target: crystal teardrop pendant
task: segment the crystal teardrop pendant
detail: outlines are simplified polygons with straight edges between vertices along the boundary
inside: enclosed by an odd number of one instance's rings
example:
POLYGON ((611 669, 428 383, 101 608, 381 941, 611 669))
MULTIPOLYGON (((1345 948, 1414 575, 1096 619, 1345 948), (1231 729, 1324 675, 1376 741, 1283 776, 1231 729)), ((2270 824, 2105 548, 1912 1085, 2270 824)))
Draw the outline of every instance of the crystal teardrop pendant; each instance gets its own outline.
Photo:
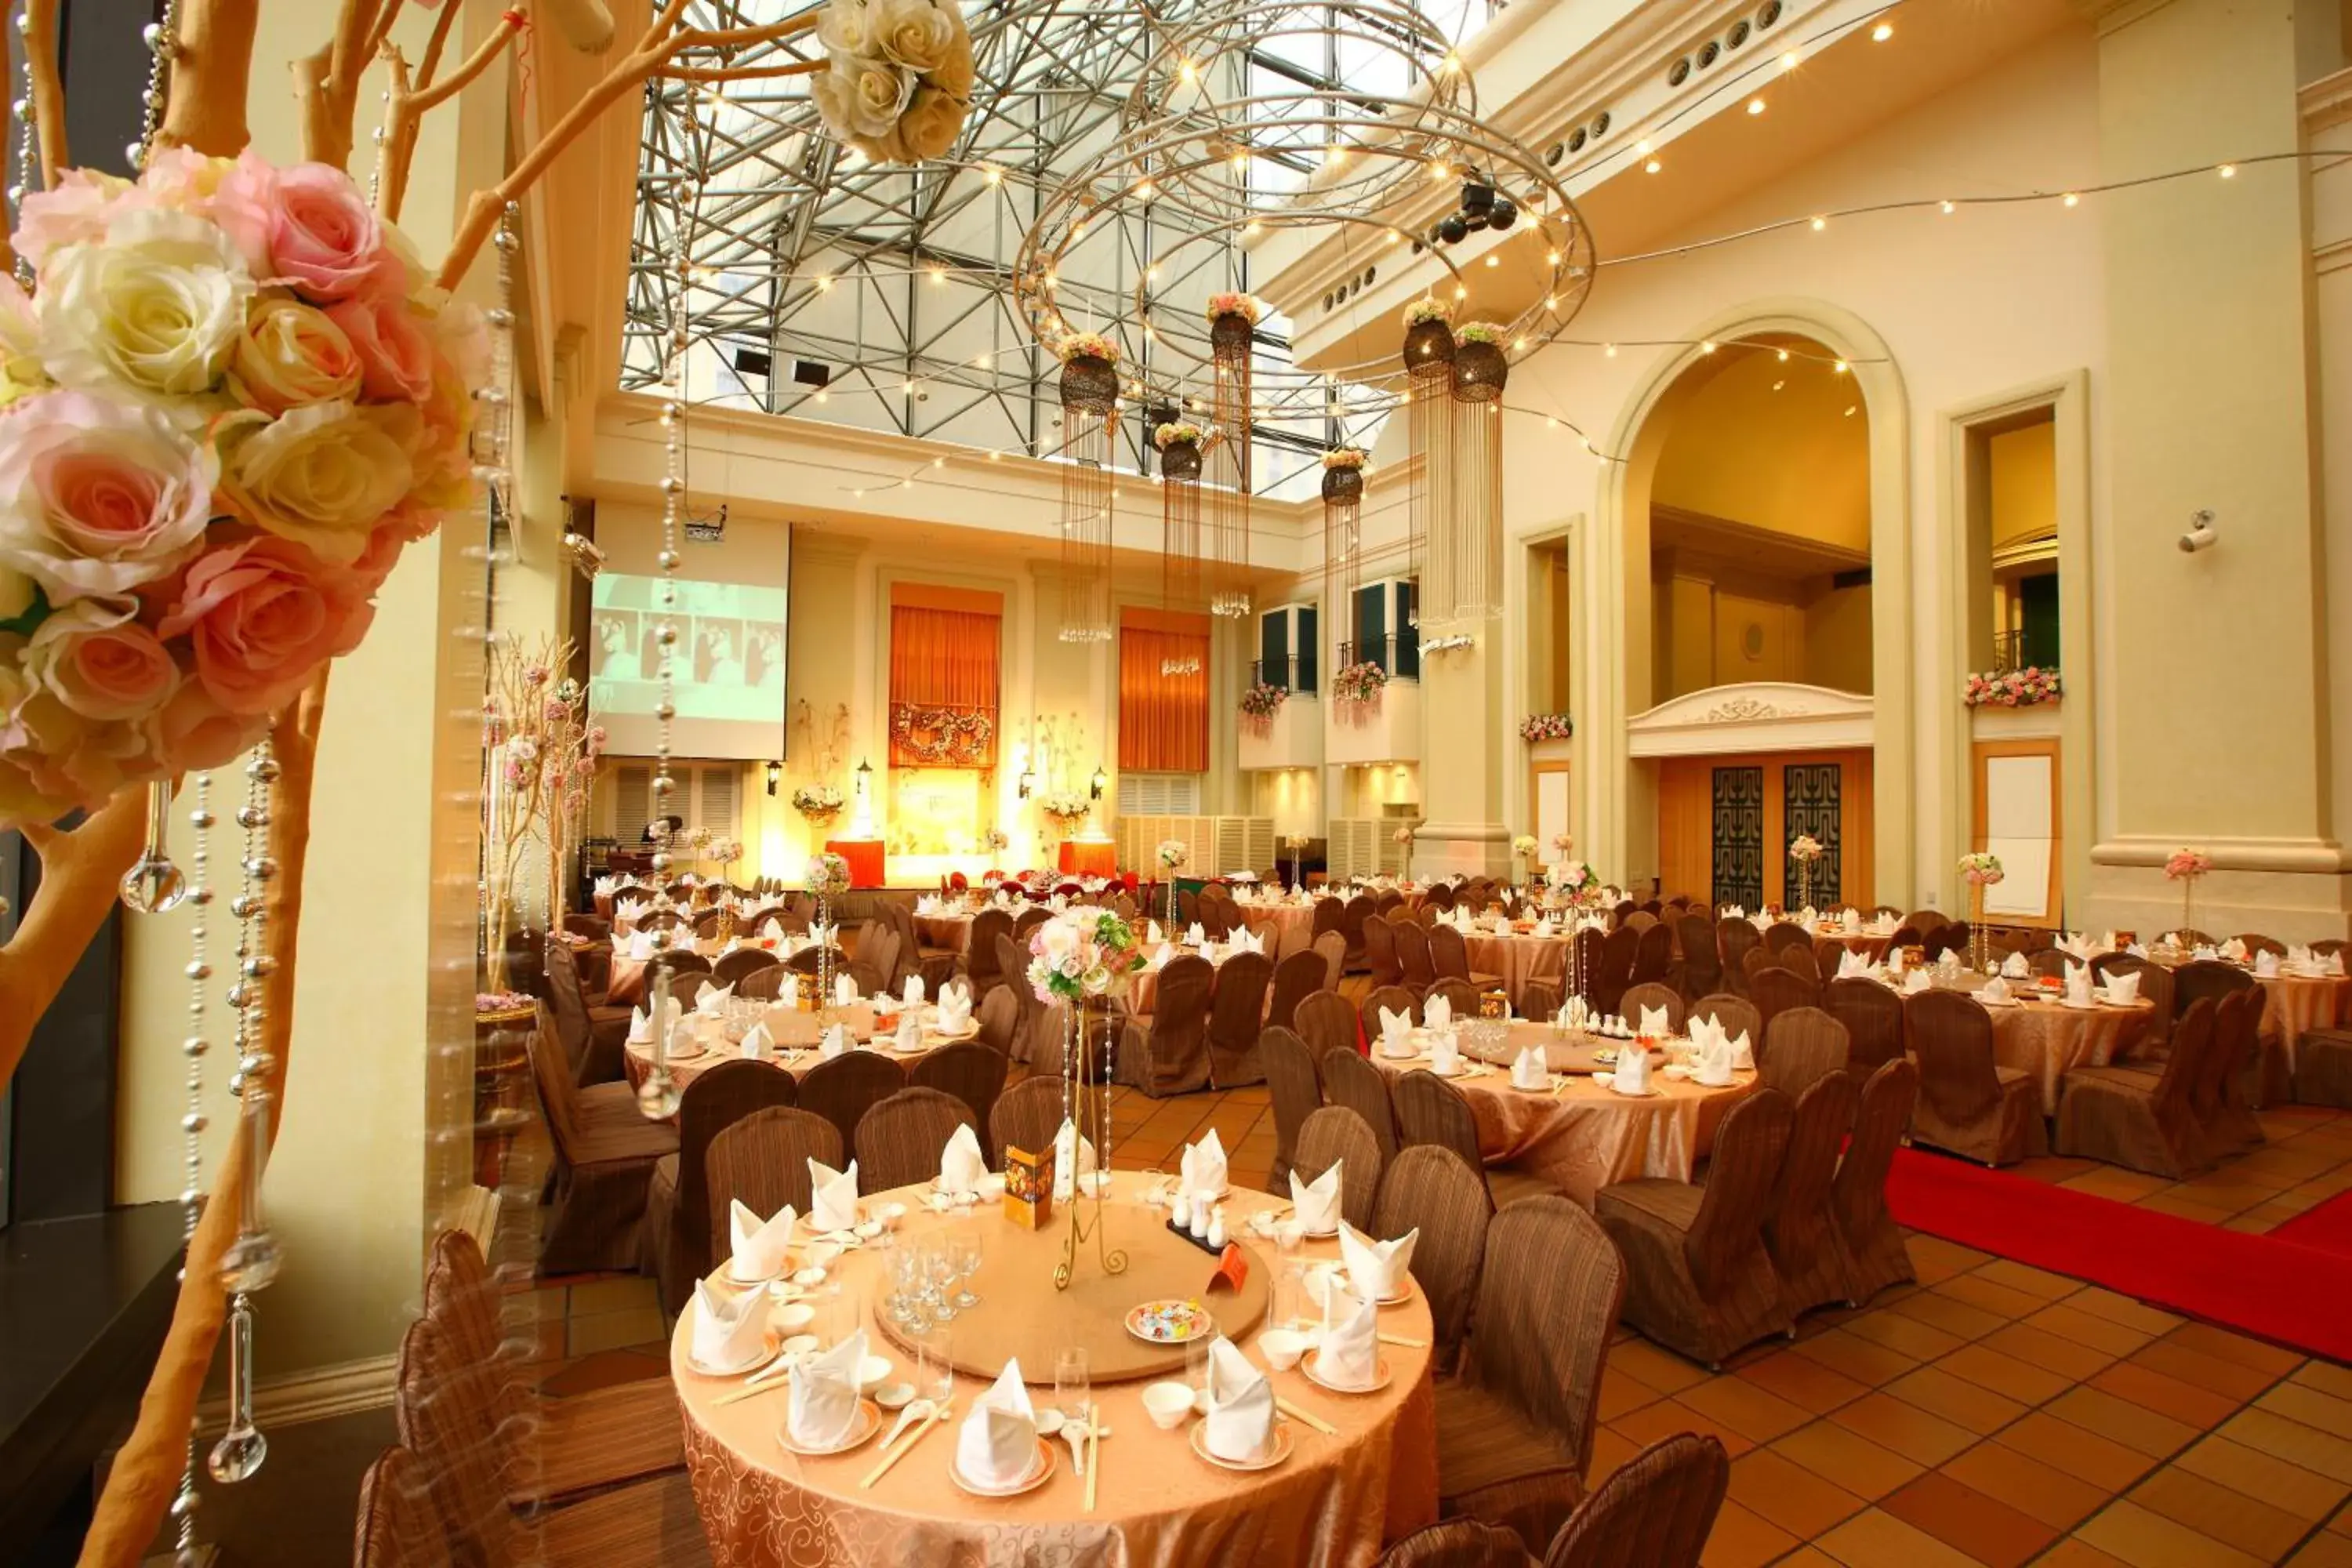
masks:
POLYGON ((186 882, 183 873, 168 856, 169 816, 173 789, 167 780, 150 784, 146 842, 140 858, 121 879, 119 894, 125 906, 137 912, 157 915, 176 907, 186 894, 186 882))
POLYGON ((258 1470, 267 1457, 268 1441, 253 1424, 252 1310, 247 1298, 240 1293, 233 1300, 228 1324, 230 1335, 230 1424, 208 1454, 207 1469, 215 1480, 227 1485, 242 1481, 258 1470))

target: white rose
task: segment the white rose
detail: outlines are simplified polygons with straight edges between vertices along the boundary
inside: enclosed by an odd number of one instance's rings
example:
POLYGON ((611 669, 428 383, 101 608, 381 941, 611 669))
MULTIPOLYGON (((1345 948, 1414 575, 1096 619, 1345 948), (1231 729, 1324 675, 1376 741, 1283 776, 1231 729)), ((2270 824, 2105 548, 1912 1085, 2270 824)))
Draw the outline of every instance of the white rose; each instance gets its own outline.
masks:
POLYGON ((835 133, 845 138, 874 140, 888 139, 913 96, 918 82, 915 75, 887 60, 855 57, 835 58, 831 69, 813 79, 813 90, 822 115, 835 133))
POLYGON ((818 39, 829 54, 837 58, 869 55, 875 34, 872 6, 865 0, 835 0, 820 16, 817 30, 818 39))
MULTIPOLYGON (((33 605, 36 589, 34 578, 0 564, 0 623, 14 621, 26 614, 33 605)), ((4 696, 0 696, 0 711, 5 711, 7 706, 4 696)))
POLYGON ((37 300, 42 361, 61 385, 124 394, 153 404, 174 404, 206 394, 218 387, 241 330, 255 286, 228 237, 217 226, 185 213, 152 208, 131 210, 112 222, 103 242, 68 246, 50 258, 37 300))
POLYGON ((882 0, 871 7, 871 32, 875 47, 883 56, 913 71, 926 73, 938 69, 952 56, 959 30, 959 16, 951 6, 929 0, 882 0))
MULTIPOLYGON (((347 565, 360 555, 373 529, 407 492, 413 477, 409 454, 416 411, 406 405, 358 408, 346 401, 331 401, 293 409, 247 434, 229 433, 231 447, 220 489, 239 513, 256 525, 303 544, 330 563, 347 565)), ((240 419, 247 427, 260 416, 247 414, 240 419)))

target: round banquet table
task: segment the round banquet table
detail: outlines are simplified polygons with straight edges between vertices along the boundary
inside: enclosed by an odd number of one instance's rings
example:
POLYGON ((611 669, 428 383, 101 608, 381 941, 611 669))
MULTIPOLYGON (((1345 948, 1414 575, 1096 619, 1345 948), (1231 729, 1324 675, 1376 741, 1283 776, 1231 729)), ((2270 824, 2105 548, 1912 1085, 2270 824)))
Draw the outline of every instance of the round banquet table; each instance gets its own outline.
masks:
POLYGON ((1282 950, 1306 947, 1316 910, 1315 903, 1269 902, 1235 901, 1248 929, 1263 934, 1269 956, 1282 950))
MULTIPOLYGON (((1755 1072, 1737 1071, 1728 1086, 1710 1087, 1664 1076, 1654 1053, 1651 1097, 1628 1098, 1595 1081, 1595 1051, 1628 1045, 1579 1032, 1561 1033, 1547 1023, 1513 1022, 1501 1047, 1479 1047, 1464 1034, 1457 1037, 1465 1058, 1480 1061, 1470 1075, 1449 1079, 1468 1100, 1476 1125, 1481 1154, 1488 1164, 1507 1164, 1543 1178, 1589 1208, 1601 1187, 1645 1175, 1689 1181, 1696 1161, 1708 1152, 1724 1113, 1755 1087, 1755 1072), (1509 1064, 1524 1046, 1541 1044, 1552 1073, 1566 1075, 1558 1090, 1519 1090, 1509 1082, 1509 1064)), ((1389 1058, 1375 1042, 1370 1060, 1393 1075, 1429 1066, 1426 1035, 1416 1030, 1414 1043, 1423 1054, 1402 1059, 1389 1058)))
POLYGON ((1525 987, 1531 982, 1547 982, 1560 989, 1567 972, 1570 942, 1566 934, 1548 938, 1517 932, 1505 935, 1465 933, 1465 942, 1468 965, 1474 973, 1499 975, 1515 1011, 1519 1009, 1525 987))
POLYGON ((2020 1000, 2012 1005, 1986 1007, 1992 1023, 1994 1053, 1998 1066, 2027 1071, 2036 1079, 2044 1116, 2056 1116, 2065 1072, 2074 1068, 2105 1067, 2133 1053, 2155 1018, 2155 1004, 2144 999, 2121 1006, 2101 1002, 2088 1009, 2076 1009, 2053 1001, 2020 1000))
MULTIPOLYGON (((674 1331, 671 1371, 682 1414, 688 1469, 714 1562, 720 1568, 845 1568, 848 1565, 1100 1565, 1104 1568, 1369 1567, 1388 1541, 1435 1520, 1436 1460, 1429 1310, 1420 1291, 1380 1314, 1381 1331, 1420 1342, 1378 1347, 1391 1373, 1387 1386, 1364 1395, 1327 1392, 1297 1370, 1268 1373, 1276 1396, 1338 1428, 1332 1436, 1291 1420, 1291 1457, 1271 1469, 1240 1474, 1210 1465, 1190 1447, 1189 1421, 1171 1432, 1154 1427, 1137 1395, 1153 1372, 1118 1382, 1103 1374, 1110 1357, 1147 1352, 1118 1326, 1127 1309, 1147 1298, 1205 1287, 1213 1264, 1205 1253, 1170 1234, 1144 1199, 1162 1177, 1119 1172, 1104 1215, 1110 1242, 1130 1255, 1127 1274, 1105 1277, 1089 1241, 1069 1292, 1056 1292, 1050 1278, 1068 1222, 1059 1214, 1045 1231, 1031 1234, 982 1205, 983 1261, 971 1284, 983 1301, 951 1329, 953 1364, 984 1371, 957 1376, 955 1415, 926 1434, 869 1489, 860 1485, 880 1457, 878 1441, 832 1458, 796 1457, 777 1440, 789 1397, 780 1378, 771 1394, 719 1405, 736 1380, 703 1377, 689 1367, 693 1307, 674 1331), (1103 1425, 1096 1509, 1089 1513, 1066 1444, 1055 1438, 1055 1471, 1039 1488, 1013 1498, 984 1499, 963 1492, 948 1475, 961 1422, 1009 1353, 1017 1354, 1037 1405, 1052 1404, 1053 1348, 1073 1342, 1090 1346, 1094 1398, 1103 1425)), ((877 1327, 885 1265, 871 1246, 845 1255, 833 1268, 845 1299, 863 1299, 871 1349, 892 1357, 895 1378, 911 1375, 895 1323, 877 1327)), ((1241 1294, 1201 1297, 1263 1372, 1255 1332, 1277 1260, 1269 1247, 1244 1238, 1251 1275, 1241 1294)), ((861 1201, 907 1203, 902 1239, 940 1225, 917 1187, 861 1201)), ((1276 1200, 1235 1187, 1225 1208, 1235 1223, 1276 1200)), ((1299 1259, 1336 1258, 1336 1243, 1307 1241, 1299 1259)))
MULTIPOLYGON (((1156 998, 1156 987, 1160 965, 1152 963, 1134 975, 1129 993, 1128 1009, 1131 1015, 1143 1016, 1152 1013, 1156 998)), ((1230 943, 1218 943, 1211 962, 1213 968, 1220 968, 1235 952, 1230 943)), ((1175 955, 1181 956, 1189 952, 1196 956, 1207 956, 1197 950, 1178 946, 1175 955)), ((1272 957, 1272 943, 1268 942, 1266 956, 1272 957)))
POLYGON ((2337 975, 2311 976, 2282 973, 2274 976, 2255 976, 2265 995, 2263 1035, 2276 1034, 2283 1052, 2287 1078, 2292 1080, 2297 1043, 2304 1033, 2313 1029, 2333 1027, 2343 1016, 2346 997, 2352 994, 2352 978, 2337 975))
MULTIPOLYGON (((817 1047, 822 1029, 816 1014, 781 1007, 771 1008, 766 1020, 781 1053, 758 1058, 799 1079, 822 1059, 817 1047)), ((711 1043, 698 1056, 668 1058, 672 1076, 681 1091, 703 1072, 722 1062, 741 1059, 735 1045, 721 1040, 711 1043)), ((920 1050, 899 1051, 887 1031, 871 1048, 908 1068, 947 1044, 978 1037, 976 1023, 957 1034, 946 1037, 926 1026, 920 1050)), ((640 1087, 652 1068, 649 1043, 633 1038, 625 1042, 624 1069, 632 1087, 640 1087)), ((861 1003, 838 1013, 856 1041, 872 1040, 877 1031, 871 1005, 861 1003)))
POLYGON ((968 949, 974 918, 971 914, 929 915, 919 913, 913 919, 919 940, 924 945, 961 953, 968 949))

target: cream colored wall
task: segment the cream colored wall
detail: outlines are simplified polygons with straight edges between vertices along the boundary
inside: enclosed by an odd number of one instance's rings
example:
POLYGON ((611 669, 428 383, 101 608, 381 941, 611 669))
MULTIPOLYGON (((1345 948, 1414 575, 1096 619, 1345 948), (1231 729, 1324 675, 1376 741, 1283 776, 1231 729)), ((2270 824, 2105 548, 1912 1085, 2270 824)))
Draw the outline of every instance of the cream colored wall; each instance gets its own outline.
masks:
POLYGON ((1248 776, 1249 795, 1246 808, 1251 814, 1272 817, 1276 837, 1297 835, 1318 838, 1325 836, 1327 819, 1319 769, 1304 767, 1253 771, 1248 776))
POLYGON ((2057 489, 2054 422, 2044 420, 1989 438, 1991 540, 1996 548, 2017 540, 2054 535, 2057 526, 2056 505, 2057 489))
POLYGON ((1652 490, 1653 502, 1855 550, 1869 549, 1867 429, 1859 411, 1848 417, 1858 400, 1851 378, 1836 376, 1812 362, 1764 353, 1727 356, 1721 370, 1705 379, 1680 405, 1659 459, 1652 490))
POLYGON ((1803 606, 1803 680, 1809 684, 1857 692, 1870 692, 1873 686, 1873 595, 1867 584, 1846 588, 1831 588, 1814 596, 1803 606))

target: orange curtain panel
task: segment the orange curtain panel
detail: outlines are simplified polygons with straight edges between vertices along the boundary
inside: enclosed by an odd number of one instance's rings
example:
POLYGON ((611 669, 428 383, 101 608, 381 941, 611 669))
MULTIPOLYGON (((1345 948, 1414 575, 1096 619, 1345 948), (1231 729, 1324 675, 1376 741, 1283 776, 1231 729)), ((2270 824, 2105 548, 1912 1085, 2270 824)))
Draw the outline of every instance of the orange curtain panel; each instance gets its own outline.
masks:
POLYGON ((899 767, 992 768, 996 755, 1001 664, 1002 595, 996 594, 913 584, 893 585, 889 691, 890 763, 899 767))
POLYGON ((1122 771, 1204 773, 1208 763, 1209 622, 1205 616, 1130 608, 1121 613, 1120 643, 1118 762, 1122 771), (1173 672, 1189 665, 1190 673, 1173 672))

